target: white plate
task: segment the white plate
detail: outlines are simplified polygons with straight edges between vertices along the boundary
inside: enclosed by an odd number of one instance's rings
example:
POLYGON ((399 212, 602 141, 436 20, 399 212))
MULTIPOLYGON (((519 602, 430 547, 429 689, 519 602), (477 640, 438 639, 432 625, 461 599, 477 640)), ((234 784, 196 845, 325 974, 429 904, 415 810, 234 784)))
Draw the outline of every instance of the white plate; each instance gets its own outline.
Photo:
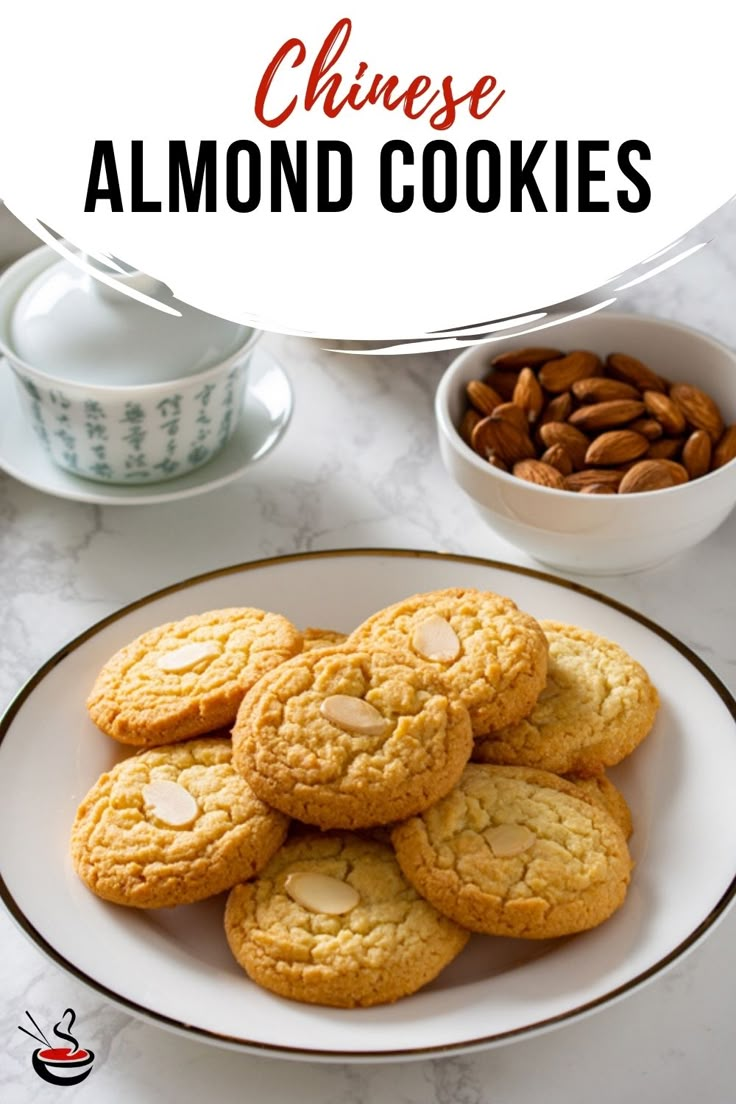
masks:
POLYGON ((253 353, 241 418, 232 436, 224 447, 212 460, 193 472, 161 483, 135 486, 96 483, 76 476, 56 466, 31 429, 21 411, 11 369, 0 361, 0 409, 4 412, 0 427, 0 469, 29 486, 57 497, 103 505, 133 505, 156 504, 194 496, 224 485, 239 477, 250 465, 267 454, 284 434, 292 412, 292 391, 287 375, 266 351, 257 347, 253 353))
POLYGON ((264 1053, 319 1059, 403 1059, 444 1054, 502 1043, 573 1019, 630 992, 683 954, 715 923, 735 893, 736 809, 730 789, 736 772, 736 704, 714 675, 687 649, 635 613, 575 585, 533 572, 463 557, 414 552, 360 551, 293 556, 244 565, 179 584, 130 606, 85 633, 46 664, 13 704, 0 730, 0 863, 3 897, 14 917, 40 948, 70 972, 133 1013, 199 1038, 264 1053), (348 630, 377 608, 414 592, 455 585, 489 588, 508 594, 536 616, 571 621, 613 638, 644 662, 661 692, 663 706, 652 735, 613 775, 631 804, 635 823, 633 883, 624 906, 600 928, 572 938, 543 943, 475 937, 463 953, 429 988, 393 1005, 350 1012, 290 1003, 252 985, 231 957, 222 932, 223 897, 175 910, 141 912, 113 906, 93 897, 75 877, 67 855, 67 841, 76 806, 96 777, 125 754, 87 720, 83 701, 97 670, 113 651, 149 627, 193 612, 245 603, 283 612, 301 626, 316 625, 348 630))

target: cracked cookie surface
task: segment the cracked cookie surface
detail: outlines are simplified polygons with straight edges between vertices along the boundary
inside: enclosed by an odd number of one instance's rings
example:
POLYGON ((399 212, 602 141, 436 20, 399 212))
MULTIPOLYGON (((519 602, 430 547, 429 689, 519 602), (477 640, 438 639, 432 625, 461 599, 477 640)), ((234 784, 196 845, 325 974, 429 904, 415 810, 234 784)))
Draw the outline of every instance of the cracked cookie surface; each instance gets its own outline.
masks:
POLYGON ((143 908, 167 907, 196 901, 218 894, 257 872, 269 859, 285 838, 289 818, 265 806, 231 765, 231 743, 227 738, 213 737, 143 751, 123 761, 101 776, 81 803, 72 829, 71 850, 74 867, 85 884, 100 897, 119 904, 143 908), (192 808, 191 822, 177 828, 163 821, 150 787, 163 783, 185 791, 183 798, 192 808))
POLYGON ((305 652, 270 672, 244 698, 232 733, 234 764, 264 801, 296 818, 323 828, 356 828, 388 823, 425 809, 454 786, 472 750, 472 732, 466 708, 450 696, 444 683, 430 667, 412 665, 403 654, 335 648, 305 652), (357 700, 358 707, 376 715, 374 731, 348 731, 324 714, 326 703, 336 698, 357 700))
POLYGON ((622 831, 609 814, 570 783, 550 773, 532 769, 471 764, 467 767, 457 787, 433 808, 393 828, 392 839, 400 866, 412 885, 443 913, 470 930, 496 935, 529 938, 549 938, 573 933, 596 926, 612 914, 625 898, 632 865, 622 831))
POLYGON ((285 617, 254 608, 228 608, 195 615, 151 629, 117 652, 101 669, 86 703, 93 722, 107 734, 124 743, 148 747, 199 736, 233 723, 243 695, 263 674, 301 650, 302 636, 285 617))
POLYGON ((635 749, 652 728, 658 707, 658 694, 643 667, 618 645, 590 631, 553 621, 541 621, 541 625, 549 641, 549 666, 546 686, 527 718, 476 739, 473 759, 485 762, 534 766, 561 774, 574 773, 589 775, 601 773, 605 767, 614 765, 635 749))
POLYGON ((475 735, 511 723, 528 714, 545 684, 547 661, 546 639, 536 620, 520 610, 512 600, 494 593, 464 588, 454 588, 415 595, 377 612, 354 631, 347 640, 355 647, 408 649, 422 662, 428 662, 440 672, 452 691, 468 709, 475 735), (443 661, 430 660, 416 651, 417 630, 430 619, 441 619, 449 624, 459 643, 457 657, 443 661))
POLYGON ((465 946, 469 933, 439 913, 412 888, 402 874, 390 846, 347 834, 299 837, 283 846, 255 881, 234 887, 228 898, 225 917, 226 938, 236 959, 255 982, 287 998, 337 1007, 369 1006, 393 1001, 414 992, 432 980, 465 946), (332 915, 305 907, 293 899, 284 885, 291 874, 309 872, 347 883, 355 892, 357 903, 343 915, 332 915))

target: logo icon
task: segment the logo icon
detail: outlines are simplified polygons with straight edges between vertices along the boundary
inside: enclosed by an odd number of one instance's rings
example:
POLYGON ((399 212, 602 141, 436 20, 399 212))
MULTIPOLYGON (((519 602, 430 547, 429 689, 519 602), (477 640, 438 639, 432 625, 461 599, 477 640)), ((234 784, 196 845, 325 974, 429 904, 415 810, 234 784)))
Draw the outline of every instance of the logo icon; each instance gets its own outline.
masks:
POLYGON ((32 1064, 35 1071, 42 1080, 54 1085, 69 1085, 78 1084, 85 1080, 91 1071, 94 1060, 94 1052, 80 1047, 76 1038, 70 1033, 76 1018, 75 1010, 67 1008, 58 1022, 54 1025, 53 1032, 58 1039, 66 1041, 67 1045, 54 1047, 28 1011, 24 1012, 35 1029, 36 1034, 19 1025, 19 1029, 43 1045, 33 1051, 32 1064), (68 1021, 63 1029, 66 1016, 68 1021))

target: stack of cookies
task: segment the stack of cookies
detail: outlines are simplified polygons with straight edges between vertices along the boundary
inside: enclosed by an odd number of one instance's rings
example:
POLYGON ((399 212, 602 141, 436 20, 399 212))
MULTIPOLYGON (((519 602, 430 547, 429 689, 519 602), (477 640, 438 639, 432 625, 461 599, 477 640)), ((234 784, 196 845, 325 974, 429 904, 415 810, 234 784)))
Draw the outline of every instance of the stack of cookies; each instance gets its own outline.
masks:
POLYGON ((154 629, 117 653, 102 669, 87 703, 93 720, 109 736, 144 749, 101 777, 80 806, 72 833, 72 856, 80 877, 95 893, 115 903, 146 908, 185 904, 229 890, 224 927, 233 955, 254 981, 285 997, 343 1008, 394 1001, 431 981, 462 950, 471 932, 536 939, 572 934, 598 925, 623 904, 632 869, 627 844, 632 822, 624 799, 603 773, 638 746, 654 724, 658 697, 644 669, 620 647, 590 632, 556 622, 539 622, 496 593, 457 588, 413 596, 373 615, 348 636, 333 631, 296 628, 280 615, 252 609, 218 610, 154 629))

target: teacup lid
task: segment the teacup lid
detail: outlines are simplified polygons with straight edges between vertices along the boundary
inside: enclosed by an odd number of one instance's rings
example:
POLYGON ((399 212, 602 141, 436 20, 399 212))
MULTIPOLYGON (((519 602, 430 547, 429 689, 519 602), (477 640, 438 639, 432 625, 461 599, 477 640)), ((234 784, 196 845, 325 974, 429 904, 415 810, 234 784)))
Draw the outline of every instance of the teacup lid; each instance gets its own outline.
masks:
POLYGON ((134 270, 116 279, 159 299, 180 313, 173 315, 154 308, 89 275, 69 260, 56 260, 34 277, 22 291, 10 318, 9 337, 14 352, 30 366, 57 379, 106 386, 140 385, 170 381, 199 373, 229 358, 243 346, 253 332, 250 328, 213 316, 172 298, 167 287, 134 270))

